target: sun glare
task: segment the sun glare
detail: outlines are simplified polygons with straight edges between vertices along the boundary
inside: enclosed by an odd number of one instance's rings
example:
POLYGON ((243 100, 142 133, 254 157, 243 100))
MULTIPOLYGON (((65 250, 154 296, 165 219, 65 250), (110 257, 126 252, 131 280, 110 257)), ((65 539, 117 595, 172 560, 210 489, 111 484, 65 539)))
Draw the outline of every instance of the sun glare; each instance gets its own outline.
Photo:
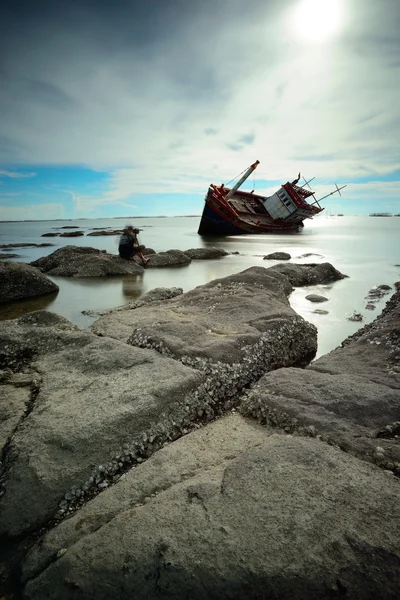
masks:
POLYGON ((300 4, 295 8, 292 14, 292 28, 298 38, 308 41, 323 42, 328 40, 338 33, 341 27, 343 19, 342 0, 302 0, 300 4))

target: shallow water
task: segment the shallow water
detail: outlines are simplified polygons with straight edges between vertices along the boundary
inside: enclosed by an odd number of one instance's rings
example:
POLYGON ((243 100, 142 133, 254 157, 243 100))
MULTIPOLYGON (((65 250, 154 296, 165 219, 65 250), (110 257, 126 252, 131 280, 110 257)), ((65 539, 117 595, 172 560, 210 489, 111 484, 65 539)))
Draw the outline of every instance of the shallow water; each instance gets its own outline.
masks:
POLYGON ((290 253, 294 262, 330 262, 350 278, 325 286, 321 285, 295 289, 290 298, 292 308, 318 327, 318 356, 338 346, 347 336, 374 319, 384 306, 388 295, 380 301, 374 311, 366 310, 366 294, 375 285, 386 284, 391 286, 400 279, 400 218, 346 217, 320 217, 306 223, 301 233, 296 234, 236 236, 219 238, 203 238, 197 235, 198 217, 81 220, 77 221, 52 221, 13 223, 0 223, 0 244, 19 243, 53 243, 53 247, 5 249, 0 252, 12 252, 19 255, 14 261, 29 262, 52 252, 59 247, 67 245, 91 246, 117 254, 118 236, 85 236, 74 238, 42 238, 42 234, 67 225, 76 225, 87 234, 95 227, 119 229, 129 222, 141 228, 140 241, 158 251, 216 246, 238 254, 216 260, 194 261, 188 266, 160 269, 147 269, 142 276, 90 279, 51 278, 61 287, 58 294, 27 301, 14 303, 0 307, 0 319, 9 319, 33 310, 46 309, 64 316, 82 328, 88 328, 95 319, 81 313, 85 310, 97 310, 118 306, 137 298, 154 287, 180 287, 186 291, 215 279, 239 272, 251 266, 271 266, 280 262, 262 260, 265 255, 278 250, 290 253), (312 304, 304 297, 311 293, 322 294, 330 299, 322 304, 312 304), (362 323, 346 320, 354 311, 363 313, 364 319, 362 323), (328 315, 318 315, 313 312, 316 308, 330 311, 328 315), (299 255, 313 252, 317 255, 299 259, 299 255))

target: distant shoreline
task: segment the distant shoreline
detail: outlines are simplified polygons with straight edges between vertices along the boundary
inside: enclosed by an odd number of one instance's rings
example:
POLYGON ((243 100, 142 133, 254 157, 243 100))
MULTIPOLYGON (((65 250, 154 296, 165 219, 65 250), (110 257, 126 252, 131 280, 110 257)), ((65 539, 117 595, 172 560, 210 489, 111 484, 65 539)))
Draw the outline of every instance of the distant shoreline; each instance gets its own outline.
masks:
POLYGON ((95 220, 125 219, 140 219, 149 218, 153 219, 160 218, 199 218, 202 216, 201 215, 174 215, 166 216, 162 215, 150 216, 132 216, 110 217, 90 217, 72 218, 40 219, 32 220, 34 219, 18 220, 0 220, 0 223, 13 223, 46 222, 50 222, 59 221, 66 222, 86 220, 90 221, 95 220))

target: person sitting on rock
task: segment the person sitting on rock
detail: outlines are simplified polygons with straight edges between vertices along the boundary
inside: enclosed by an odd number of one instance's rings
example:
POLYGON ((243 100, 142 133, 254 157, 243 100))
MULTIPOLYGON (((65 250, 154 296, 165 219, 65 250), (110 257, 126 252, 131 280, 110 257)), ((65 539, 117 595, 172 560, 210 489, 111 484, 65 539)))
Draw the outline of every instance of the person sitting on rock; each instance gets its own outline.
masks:
POLYGON ((140 245, 137 236, 139 229, 134 228, 129 225, 124 230, 120 238, 119 243, 119 256, 124 259, 134 259, 136 255, 139 257, 144 265, 148 263, 150 259, 145 258, 142 253, 146 246, 140 245))

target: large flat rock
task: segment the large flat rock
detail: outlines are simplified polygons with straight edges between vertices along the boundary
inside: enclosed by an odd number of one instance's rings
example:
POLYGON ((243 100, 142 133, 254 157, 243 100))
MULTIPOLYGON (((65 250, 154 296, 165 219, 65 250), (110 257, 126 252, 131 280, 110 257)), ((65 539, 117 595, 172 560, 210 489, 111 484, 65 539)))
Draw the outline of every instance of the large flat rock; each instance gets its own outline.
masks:
POLYGON ((187 436, 160 451, 47 535, 30 553, 23 568, 26 585, 23 597, 30 600, 80 598, 154 600, 271 598, 328 599, 339 597, 396 599, 400 583, 400 562, 398 481, 371 465, 317 440, 276 435, 234 414, 187 436))
POLYGON ((0 279, 1 283, 0 290, 0 304, 39 296, 52 293, 58 292, 59 288, 56 284, 43 274, 38 269, 24 263, 8 262, 0 262, 0 279))
POLYGON ((287 298, 292 288, 286 277, 261 267, 253 267, 238 274, 215 280, 177 297, 162 303, 139 307, 133 310, 112 312, 97 321, 92 328, 94 333, 126 341, 132 345, 152 348, 181 360, 205 360, 211 363, 236 364, 256 369, 260 373, 268 368, 298 363, 311 359, 316 350, 316 329, 293 311, 287 298))
POLYGON ((338 348, 314 362, 306 369, 281 369, 263 376, 243 401, 241 407, 243 414, 257 418, 263 422, 285 428, 289 431, 300 431, 313 435, 319 435, 346 450, 400 474, 400 293, 396 292, 388 303, 382 314, 372 323, 349 338, 338 348))
MULTIPOLYGON (((45 523, 58 509, 59 504, 72 487, 79 488, 101 466, 103 479, 116 474, 123 446, 137 443, 136 454, 140 453, 144 433, 156 428, 159 421, 166 427, 175 414, 187 414, 185 401, 188 395, 199 387, 204 375, 156 352, 133 347, 109 338, 100 338, 88 332, 81 332, 66 320, 44 312, 1 324, 0 333, 0 362, 3 369, 30 369, 42 375, 31 412, 20 423, 13 434, 3 462, 2 477, 4 494, 0 501, 0 531, 14 536, 45 523)), ((21 411, 21 398, 15 398, 15 415, 11 414, 7 435, 21 411)), ((133 454, 122 457, 123 462, 132 460, 133 454)), ((80 489, 77 500, 86 492, 80 489)))

